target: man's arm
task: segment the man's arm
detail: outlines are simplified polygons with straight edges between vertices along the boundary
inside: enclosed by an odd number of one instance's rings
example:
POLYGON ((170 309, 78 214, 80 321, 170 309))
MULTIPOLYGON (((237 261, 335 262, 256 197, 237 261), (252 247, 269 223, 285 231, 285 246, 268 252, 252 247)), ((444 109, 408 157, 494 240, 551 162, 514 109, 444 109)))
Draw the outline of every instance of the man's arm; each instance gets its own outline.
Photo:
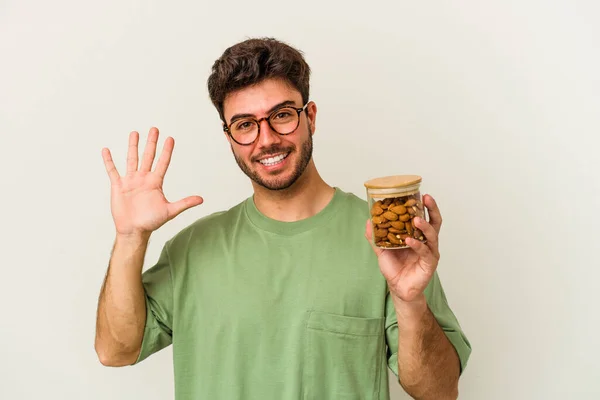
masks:
POLYGON ((123 236, 117 235, 107 274, 99 298, 95 344, 95 349, 102 364, 108 366, 123 366, 133 364, 137 358, 140 351, 146 320, 146 306, 142 278, 143 262, 147 247, 149 236, 145 235, 123 236))
MULTIPOLYGON (((143 263, 150 235, 164 224, 186 210, 202 203, 203 199, 199 196, 190 196, 173 203, 165 198, 162 186, 170 161, 174 145, 174 138, 168 137, 165 141, 164 148, 152 172, 158 138, 158 129, 152 128, 149 133, 144 153, 140 161, 138 154, 139 133, 135 131, 130 133, 127 160, 126 174, 121 176, 115 166, 110 150, 106 148, 102 149, 102 155, 111 186, 111 210, 117 234, 106 278, 103 284, 98 304, 95 349, 102 364, 112 366, 132 365, 137 359, 142 348, 146 319, 146 300, 142 276, 143 263)), ((154 344, 162 346, 165 341, 158 341, 154 344)))
POLYGON ((456 399, 458 395, 458 384, 460 372, 460 360, 454 347, 445 334, 432 313, 428 307, 425 296, 421 295, 416 300, 409 302, 393 297, 398 326, 398 375, 400 383, 406 392, 417 400, 437 400, 456 399))
MULTIPOLYGON (((397 330, 398 338, 398 377, 403 388, 417 400, 437 400, 456 399, 458 395, 458 380, 461 370, 461 360, 453 343, 449 339, 429 306, 425 292, 437 282, 436 272, 440 257, 438 242, 442 221, 440 210, 432 196, 424 195, 422 205, 418 199, 413 208, 416 215, 410 223, 428 239, 424 242, 408 237, 404 240, 409 249, 398 250, 378 248, 373 241, 373 227, 376 222, 367 221, 365 235, 377 256, 380 269, 387 282, 396 315, 397 327, 389 329, 397 330), (425 220, 423 206, 428 207, 430 222, 425 220)), ((445 301, 440 287, 438 291, 430 300, 434 300, 438 297, 445 301)))

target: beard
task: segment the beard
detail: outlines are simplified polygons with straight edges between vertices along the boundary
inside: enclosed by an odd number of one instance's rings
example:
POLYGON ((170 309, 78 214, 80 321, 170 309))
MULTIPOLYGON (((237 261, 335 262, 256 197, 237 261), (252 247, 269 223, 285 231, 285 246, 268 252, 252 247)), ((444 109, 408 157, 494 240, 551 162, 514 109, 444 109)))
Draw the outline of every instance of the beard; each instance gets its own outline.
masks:
MULTIPOLYGON (((287 177, 269 176, 265 177, 261 176, 256 169, 252 167, 239 157, 232 151, 237 164, 244 173, 248 177, 257 184, 269 190, 283 190, 290 187, 302 176, 312 157, 313 147, 313 139, 311 131, 309 127, 308 132, 308 138, 302 144, 300 151, 300 156, 295 165, 291 166, 293 172, 287 177)), ((281 147, 283 146, 275 145, 269 148, 264 150, 261 154, 253 158, 251 162, 254 163, 257 159, 269 154, 293 152, 296 150, 296 146, 281 147)))

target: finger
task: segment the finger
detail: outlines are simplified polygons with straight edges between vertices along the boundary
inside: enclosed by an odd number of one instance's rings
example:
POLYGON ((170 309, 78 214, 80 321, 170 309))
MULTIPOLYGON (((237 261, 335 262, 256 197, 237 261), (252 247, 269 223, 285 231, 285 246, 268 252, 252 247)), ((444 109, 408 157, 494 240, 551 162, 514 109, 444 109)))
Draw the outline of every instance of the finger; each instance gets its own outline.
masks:
POLYGON ((138 149, 139 133, 135 131, 130 133, 129 140, 128 152, 127 157, 127 174, 132 173, 136 171, 138 167, 138 149))
POLYGON ((438 238, 438 234, 434 227, 429 223, 422 218, 416 217, 414 221, 416 228, 422 231, 427 240, 426 244, 430 249, 435 257, 439 259, 438 238))
POLYGON ((151 170, 155 155, 158 138, 159 133, 157 128, 154 127, 150 129, 147 140, 142 160, 140 167, 140 171, 148 172, 151 170))
POLYGON ((437 260, 429 247, 420 241, 412 238, 407 238, 405 243, 409 246, 418 254, 422 261, 422 265, 426 268, 426 272, 431 273, 435 270, 435 266, 437 265, 437 260))
POLYGON ((120 176, 115 166, 109 148, 103 148, 102 153, 104 164, 110 180, 112 184, 116 184, 119 180, 120 176))
POLYGON ((157 162, 155 172, 163 179, 170 163, 172 153, 174 146, 174 138, 168 137, 165 141, 162 152, 157 162))
POLYGON ((432 196, 428 194, 424 196, 423 201, 428 210, 429 217, 429 221, 435 230, 439 233, 441 228, 442 222, 442 217, 437 203, 432 196))
POLYGON ((169 219, 174 218, 184 211, 192 207, 199 205, 203 203, 203 198, 199 196, 190 196, 176 202, 168 204, 168 211, 169 219))
POLYGON ((365 237, 368 241, 376 255, 379 256, 384 250, 374 245, 372 238, 372 224, 370 219, 367 219, 365 229, 365 237))

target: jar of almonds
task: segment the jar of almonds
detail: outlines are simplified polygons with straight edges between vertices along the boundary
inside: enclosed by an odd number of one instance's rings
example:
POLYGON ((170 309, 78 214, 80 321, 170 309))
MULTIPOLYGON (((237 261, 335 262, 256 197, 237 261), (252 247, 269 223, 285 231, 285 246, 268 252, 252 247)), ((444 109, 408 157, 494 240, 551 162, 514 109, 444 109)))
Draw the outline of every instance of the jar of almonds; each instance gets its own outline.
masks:
POLYGON ((364 183, 367 191, 368 204, 371 217, 373 242, 377 247, 389 249, 398 249, 410 247, 405 244, 406 238, 411 237, 425 243, 426 239, 420 230, 416 229, 413 221, 415 217, 426 218, 420 190, 422 178, 417 175, 394 175, 375 178, 364 183))

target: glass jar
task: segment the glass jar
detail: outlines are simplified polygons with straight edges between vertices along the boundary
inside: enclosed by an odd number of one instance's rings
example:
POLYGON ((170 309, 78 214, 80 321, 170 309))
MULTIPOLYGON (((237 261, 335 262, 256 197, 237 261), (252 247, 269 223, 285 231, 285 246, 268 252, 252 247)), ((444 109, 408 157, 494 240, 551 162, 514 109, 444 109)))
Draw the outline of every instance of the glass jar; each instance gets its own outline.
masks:
POLYGON ((368 205, 370 212, 370 219, 372 227, 372 239, 375 246, 388 249, 400 249, 410 247, 405 244, 406 238, 411 237, 422 242, 427 242, 422 232, 414 226, 414 217, 420 217, 425 219, 425 212, 420 190, 422 179, 419 175, 394 175, 375 178, 364 183, 367 193, 368 205))

